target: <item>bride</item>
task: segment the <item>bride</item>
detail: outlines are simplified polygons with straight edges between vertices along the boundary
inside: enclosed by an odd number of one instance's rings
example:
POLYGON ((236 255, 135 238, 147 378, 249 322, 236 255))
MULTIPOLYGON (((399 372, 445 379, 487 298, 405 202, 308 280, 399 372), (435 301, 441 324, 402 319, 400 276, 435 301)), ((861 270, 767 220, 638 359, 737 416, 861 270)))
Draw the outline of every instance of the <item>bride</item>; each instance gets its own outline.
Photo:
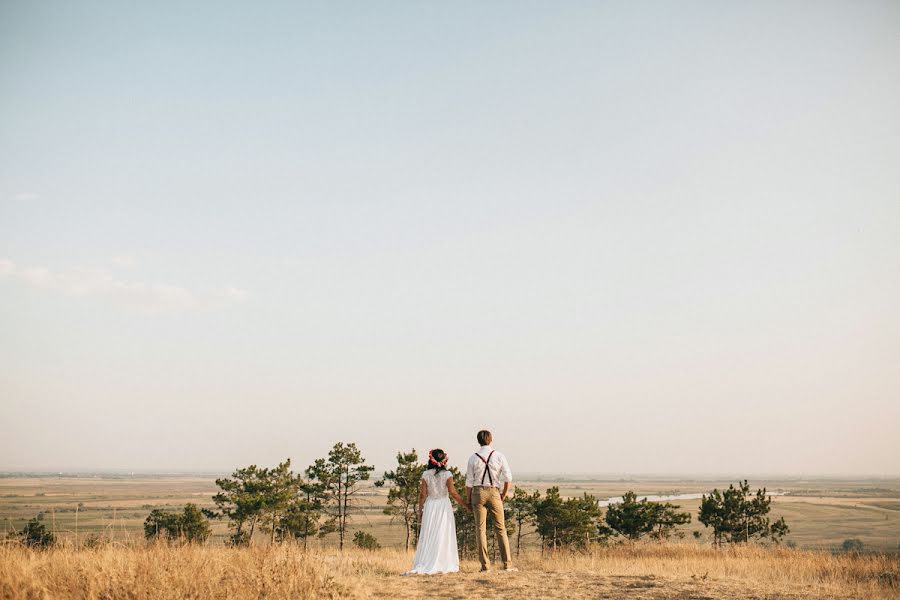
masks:
POLYGON ((418 506, 420 518, 420 529, 413 567, 407 574, 429 574, 459 572, 459 564, 454 513, 449 497, 468 510, 463 499, 457 492, 454 486, 452 474, 447 469, 448 456, 442 449, 435 449, 430 452, 427 466, 422 478, 418 506))

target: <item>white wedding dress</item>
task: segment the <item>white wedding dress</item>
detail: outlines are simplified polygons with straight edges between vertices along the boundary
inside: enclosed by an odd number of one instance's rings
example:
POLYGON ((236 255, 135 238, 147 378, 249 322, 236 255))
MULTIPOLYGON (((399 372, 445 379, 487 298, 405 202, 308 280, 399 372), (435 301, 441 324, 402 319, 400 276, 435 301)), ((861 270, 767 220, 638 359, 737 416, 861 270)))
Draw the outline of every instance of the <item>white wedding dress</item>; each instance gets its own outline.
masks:
POLYGON ((422 480, 426 482, 427 496, 423 509, 422 520, 413 567, 407 574, 431 574, 459 572, 459 561, 454 514, 447 487, 447 481, 453 476, 448 470, 438 471, 428 469, 422 476, 422 480))

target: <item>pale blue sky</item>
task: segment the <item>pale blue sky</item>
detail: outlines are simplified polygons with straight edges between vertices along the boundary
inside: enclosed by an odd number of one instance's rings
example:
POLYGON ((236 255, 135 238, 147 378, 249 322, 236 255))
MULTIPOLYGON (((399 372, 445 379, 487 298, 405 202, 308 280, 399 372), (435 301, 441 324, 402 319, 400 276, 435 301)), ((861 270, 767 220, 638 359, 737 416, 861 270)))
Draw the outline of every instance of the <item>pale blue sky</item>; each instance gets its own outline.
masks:
POLYGON ((237 3, 0 2, 0 468, 228 468, 290 457, 304 466, 338 440, 357 441, 377 468, 385 467, 399 448, 443 446, 461 466, 479 427, 490 427, 515 470, 622 473, 900 473, 900 6, 897 2, 237 3))

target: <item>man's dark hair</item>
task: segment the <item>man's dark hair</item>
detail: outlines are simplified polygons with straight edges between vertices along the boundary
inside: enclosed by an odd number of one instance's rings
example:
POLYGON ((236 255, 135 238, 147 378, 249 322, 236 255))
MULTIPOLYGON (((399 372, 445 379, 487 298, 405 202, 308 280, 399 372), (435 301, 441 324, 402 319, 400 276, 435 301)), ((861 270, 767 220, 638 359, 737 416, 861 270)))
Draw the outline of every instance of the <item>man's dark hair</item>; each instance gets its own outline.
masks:
POLYGON ((490 431, 486 430, 480 430, 477 435, 477 439, 478 443, 482 446, 489 445, 492 441, 492 435, 490 431))

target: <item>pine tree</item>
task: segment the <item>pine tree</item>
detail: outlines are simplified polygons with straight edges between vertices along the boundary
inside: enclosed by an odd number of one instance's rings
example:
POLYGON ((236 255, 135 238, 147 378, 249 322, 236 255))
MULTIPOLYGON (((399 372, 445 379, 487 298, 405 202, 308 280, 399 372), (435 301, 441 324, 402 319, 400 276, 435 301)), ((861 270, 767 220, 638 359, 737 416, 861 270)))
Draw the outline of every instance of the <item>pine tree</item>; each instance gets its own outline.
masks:
POLYGON ((679 511, 680 506, 669 503, 653 503, 653 508, 652 520, 654 525, 654 529, 650 534, 651 537, 659 541, 668 540, 674 533, 679 537, 683 537, 684 532, 676 532, 677 526, 687 524, 691 522, 691 516, 689 512, 685 512, 679 511))
POLYGON ((354 498, 358 491, 360 482, 368 480, 374 467, 365 465, 365 460, 360 451, 354 443, 345 444, 340 442, 334 445, 327 458, 322 464, 323 468, 321 475, 325 487, 327 500, 326 509, 331 516, 330 520, 339 534, 339 548, 343 550, 347 529, 351 520, 350 513, 353 507, 354 498))
POLYGON ((261 527, 270 532, 270 544, 275 543, 277 533, 281 524, 281 518, 288 510, 297 497, 298 487, 300 481, 290 469, 291 460, 287 459, 274 468, 261 470, 260 477, 263 485, 260 493, 262 497, 261 510, 262 515, 261 522, 261 527))
POLYGON ((542 548, 556 550, 566 547, 585 548, 605 535, 605 531, 602 521, 602 512, 595 497, 586 493, 581 497, 564 499, 560 496, 558 487, 554 486, 547 491, 543 498, 537 499, 535 503, 535 527, 542 540, 542 548))
POLYGON ((608 526, 618 535, 622 535, 634 541, 645 535, 661 540, 668 539, 673 533, 677 525, 689 523, 691 518, 689 512, 678 512, 679 506, 669 503, 650 502, 645 497, 638 501, 636 495, 633 491, 629 491, 624 494, 622 502, 610 504, 605 518, 608 526))
POLYGON ((210 518, 228 518, 230 528, 234 529, 230 542, 235 545, 251 545, 256 526, 264 514, 266 483, 266 471, 254 465, 244 468, 235 470, 230 478, 216 479, 216 485, 222 490, 212 498, 217 510, 204 509, 204 514, 210 518))
POLYGON ((704 526, 712 528, 715 543, 719 545, 726 543, 745 543, 751 540, 768 538, 777 543, 785 535, 790 531, 783 517, 772 523, 767 515, 771 509, 772 498, 766 495, 766 488, 758 489, 755 496, 751 496, 749 483, 745 480, 736 487, 731 483, 728 489, 721 492, 717 489, 702 497, 698 519, 704 526))
POLYGON ((520 553, 524 527, 527 524, 533 524, 536 512, 537 503, 540 501, 540 494, 537 490, 532 494, 528 494, 523 488, 517 487, 512 497, 507 504, 509 508, 512 520, 516 526, 516 554, 518 558, 520 553))
POLYGON ((417 506, 422 474, 426 467, 419 463, 416 450, 412 449, 409 453, 398 452, 396 456, 397 460, 396 470, 384 472, 383 481, 391 485, 388 493, 387 506, 383 512, 395 518, 399 518, 403 521, 406 533, 405 548, 409 551, 411 540, 417 540, 419 527, 417 506))
POLYGON ((305 479, 297 478, 297 492, 280 519, 278 539, 283 540, 289 537, 303 540, 304 549, 308 549, 308 541, 310 537, 316 535, 323 536, 334 530, 329 526, 320 524, 323 510, 327 500, 327 494, 326 485, 323 480, 325 468, 325 459, 319 459, 304 471, 305 479))
POLYGON ((616 503, 611 503, 608 507, 605 518, 607 525, 619 534, 636 541, 642 536, 652 531, 654 524, 652 520, 652 504, 645 498, 639 501, 634 491, 628 491, 623 496, 622 502, 616 503))

